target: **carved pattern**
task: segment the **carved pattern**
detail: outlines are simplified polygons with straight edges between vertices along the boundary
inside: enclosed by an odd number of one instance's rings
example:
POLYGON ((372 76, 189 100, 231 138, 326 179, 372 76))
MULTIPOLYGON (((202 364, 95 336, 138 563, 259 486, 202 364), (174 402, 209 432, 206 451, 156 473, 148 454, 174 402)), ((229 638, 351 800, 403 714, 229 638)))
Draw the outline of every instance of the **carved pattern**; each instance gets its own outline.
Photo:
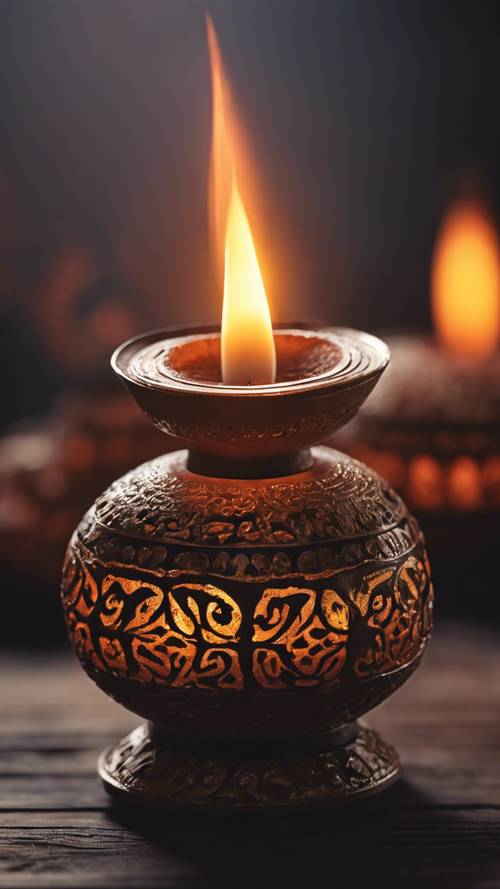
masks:
POLYGON ((119 566, 105 565, 83 551, 77 542, 69 550, 63 576, 63 599, 69 631, 80 659, 90 672, 108 672, 146 684, 239 690, 253 681, 261 688, 278 690, 293 686, 329 686, 340 676, 370 678, 408 664, 420 654, 430 631, 432 599, 428 567, 418 555, 411 554, 403 563, 389 564, 367 575, 347 573, 348 594, 333 586, 331 576, 317 589, 306 587, 263 587, 255 607, 243 600, 240 606, 228 592, 210 583, 179 582, 166 584, 149 572, 132 579, 122 574, 119 566), (240 662, 240 649, 251 642, 252 674, 244 675, 240 662), (252 640, 241 636, 244 610, 253 623, 252 640))
POLYGON ((358 647, 354 667, 355 674, 362 679, 390 671, 409 662, 417 655, 430 631, 434 595, 427 561, 411 556, 400 567, 390 567, 366 576, 360 589, 350 593, 351 601, 356 605, 369 631, 366 645, 358 647))
POLYGON ((395 778, 400 769, 396 752, 372 730, 361 727, 355 740, 341 748, 325 752, 278 758, 267 757, 248 759, 232 757, 228 760, 207 758, 166 748, 153 743, 146 725, 139 727, 103 755, 99 763, 99 775, 110 792, 127 792, 140 797, 145 801, 184 805, 237 806, 248 808, 263 806, 299 806, 343 799, 372 791, 395 778))
POLYGON ((95 676, 106 673, 144 685, 240 691, 246 689, 276 690, 350 683, 398 670, 420 656, 430 630, 432 595, 421 534, 401 502, 376 474, 346 456, 317 448, 314 469, 291 479, 252 483, 204 479, 186 471, 183 453, 154 460, 115 483, 87 514, 70 544, 63 580, 63 599, 71 638, 86 669, 95 676))
POLYGON ((253 640, 258 644, 253 653, 253 674, 258 683, 265 688, 284 688, 288 685, 309 686, 331 682, 343 668, 346 659, 349 630, 349 608, 335 590, 326 588, 321 595, 309 589, 291 587, 286 589, 267 589, 255 608, 253 640))
POLYGON ((264 581, 278 578, 286 580, 299 577, 309 580, 322 578, 345 569, 346 564, 352 568, 375 561, 402 557, 412 549, 419 535, 404 518, 400 525, 375 536, 362 538, 355 541, 331 541, 325 545, 308 548, 288 546, 284 549, 267 547, 259 552, 250 547, 243 551, 241 547, 217 548, 213 547, 185 549, 177 545, 149 544, 142 540, 108 531, 97 524, 93 512, 80 527, 79 536, 85 547, 95 552, 102 561, 124 566, 135 565, 140 569, 155 571, 159 575, 174 578, 187 575, 199 576, 208 574, 215 578, 233 578, 239 581, 264 581))
POLYGON ((328 449, 328 461, 311 478, 307 473, 294 482, 277 480, 271 484, 240 485, 219 479, 201 481, 186 472, 185 457, 177 454, 166 455, 139 467, 113 484, 95 503, 95 521, 106 528, 154 541, 155 545, 167 543, 211 546, 288 545, 329 541, 387 530, 398 525, 407 513, 400 499, 378 475, 352 459, 328 449))
POLYGON ((244 442, 252 442, 270 438, 277 439, 288 438, 296 436, 307 431, 311 434, 311 430, 320 439, 324 439, 355 416, 364 398, 363 398, 335 413, 330 412, 315 416, 303 416, 286 425, 277 425, 270 428, 245 427, 215 426, 192 424, 181 424, 172 419, 166 419, 150 414, 151 418, 157 427, 167 434, 184 442, 198 442, 206 440, 227 444, 234 444, 244 442))
POLYGON ((66 559, 63 578, 63 599, 69 632, 79 658, 90 671, 105 671, 143 683, 152 683, 174 687, 227 688, 238 690, 244 686, 237 648, 242 617, 240 607, 227 593, 211 584, 180 583, 172 585, 166 594, 158 585, 145 579, 133 580, 110 572, 103 575, 100 580, 92 576, 90 569, 75 553, 66 559))
POLYGON ((389 565, 364 577, 359 587, 349 590, 350 603, 355 606, 355 617, 351 619, 349 606, 334 589, 328 588, 318 593, 307 588, 267 589, 255 609, 254 641, 261 644, 253 652, 253 672, 255 678, 264 689, 283 688, 290 685, 309 686, 331 683, 343 669, 349 653, 353 661, 354 674, 361 679, 392 671, 409 663, 419 655, 430 631, 433 596, 428 567, 422 560, 412 555, 400 566, 389 565), (355 630, 354 641, 350 632, 351 621, 355 630))

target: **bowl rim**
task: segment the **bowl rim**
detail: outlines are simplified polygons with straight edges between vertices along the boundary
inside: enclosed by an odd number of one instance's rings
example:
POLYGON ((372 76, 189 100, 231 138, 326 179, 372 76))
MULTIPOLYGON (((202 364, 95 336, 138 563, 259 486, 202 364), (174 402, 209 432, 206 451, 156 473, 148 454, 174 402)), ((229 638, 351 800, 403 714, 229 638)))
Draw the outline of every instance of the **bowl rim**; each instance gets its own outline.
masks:
POLYGON ((131 371, 131 361, 147 349, 171 340, 173 346, 189 338, 218 335, 221 331, 219 325, 174 326, 154 329, 131 337, 115 349, 111 358, 111 366, 115 373, 130 385, 164 394, 176 394, 231 398, 262 398, 290 396, 308 393, 340 390, 364 384, 374 378, 378 378, 388 365, 391 351, 385 342, 372 334, 349 327, 339 327, 323 323, 295 322, 273 323, 273 331, 285 333, 294 331, 326 338, 340 349, 341 358, 349 355, 349 349, 356 349, 365 362, 363 367, 343 367, 341 361, 328 371, 313 377, 253 386, 245 385, 237 386, 221 383, 166 375, 162 378, 148 378, 131 371))

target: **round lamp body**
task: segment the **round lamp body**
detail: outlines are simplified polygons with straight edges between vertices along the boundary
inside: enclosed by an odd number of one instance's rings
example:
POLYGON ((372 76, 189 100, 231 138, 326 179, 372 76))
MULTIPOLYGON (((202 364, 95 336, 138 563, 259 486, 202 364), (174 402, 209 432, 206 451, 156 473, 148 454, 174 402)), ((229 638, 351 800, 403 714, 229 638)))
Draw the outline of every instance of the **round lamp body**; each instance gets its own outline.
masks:
POLYGON ((189 470, 186 450, 166 455, 140 466, 114 483, 86 514, 69 544, 63 575, 62 596, 69 635, 82 665, 100 688, 148 722, 101 756, 99 771, 107 789, 128 800, 193 807, 297 807, 366 795, 394 780, 399 768, 395 751, 374 732, 355 721, 399 687, 418 665, 431 629, 433 594, 425 548, 419 529, 401 500, 376 473, 354 459, 326 447, 314 447, 309 468, 288 476, 252 479, 210 477, 189 470))

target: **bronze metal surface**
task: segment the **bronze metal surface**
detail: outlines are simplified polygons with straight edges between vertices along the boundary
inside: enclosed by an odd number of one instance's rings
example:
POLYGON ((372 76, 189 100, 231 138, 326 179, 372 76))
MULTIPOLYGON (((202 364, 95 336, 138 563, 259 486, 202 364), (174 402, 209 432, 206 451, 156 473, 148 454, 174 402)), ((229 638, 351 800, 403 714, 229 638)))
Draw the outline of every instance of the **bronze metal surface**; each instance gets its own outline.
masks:
MULTIPOLYGON (((176 440, 178 447, 188 447, 197 453, 248 459, 268 458, 300 451, 321 441, 353 417, 370 392, 389 361, 389 352, 384 343, 372 336, 352 330, 332 328, 309 329, 295 325, 293 331, 285 327, 281 332, 285 344, 278 351, 278 362, 282 353, 283 374, 278 363, 278 381, 272 385, 228 387, 215 380, 199 379, 198 362, 191 361, 192 377, 180 372, 172 352, 195 342, 203 349, 203 344, 218 339, 217 328, 192 328, 176 331, 158 331, 135 338, 117 349, 112 360, 114 369, 123 380, 140 406, 160 428, 176 440), (308 376, 300 377, 305 365, 303 350, 290 345, 294 340, 305 341, 310 337, 313 352, 318 349, 317 342, 323 340, 324 347, 308 376)), ((278 329, 275 339, 279 342, 281 337, 278 329)), ((206 376, 213 376, 208 368, 206 376)))
POLYGON ((303 809, 327 804, 344 803, 371 795, 390 785, 398 776, 400 768, 396 751, 375 732, 363 726, 348 741, 336 746, 334 738, 330 750, 297 754, 284 752, 261 756, 244 756, 235 752, 227 758, 216 754, 211 758, 171 748, 153 738, 147 725, 141 725, 100 757, 98 773, 107 791, 118 799, 130 803, 197 809, 303 809))
MULTIPOLYGON (((316 417, 315 399, 326 398, 327 424, 340 422, 340 404, 352 411, 382 372, 387 353, 364 335, 335 332, 333 346, 327 338, 325 374, 287 383, 288 391, 265 386, 245 394, 197 381, 162 384, 127 381, 142 407, 150 409, 143 398, 153 392, 155 418, 179 417, 191 404, 190 422, 204 427, 199 439, 192 433, 197 457, 181 450, 146 463, 116 481, 91 507, 69 543, 63 574, 62 596, 69 636, 83 667, 103 690, 154 725, 152 732, 140 730, 101 758, 100 773, 106 785, 120 794, 179 805, 282 805, 351 797, 383 786, 398 773, 394 754, 379 738, 362 730, 355 739, 341 736, 340 732, 398 688, 418 665, 431 630, 433 593, 422 534, 400 499, 378 475, 359 462, 328 448, 308 447, 317 437, 302 420, 316 417), (353 340, 372 353, 370 369, 349 366, 353 354, 345 344, 353 340), (240 471, 232 478, 208 475, 208 468, 229 454, 240 471), (249 786, 268 788, 253 803, 237 795, 241 773, 249 786), (289 777, 293 751, 302 758, 297 779, 289 777), (244 750, 259 750, 259 766, 252 770, 244 750), (260 432, 245 439, 241 418, 260 432), (302 459, 288 475, 290 456, 301 452, 302 459), (215 750, 223 757, 213 774, 215 750), (267 465, 276 475, 258 477, 267 465), (193 791, 172 792, 186 782, 193 791), (239 446, 235 452, 225 447, 231 439, 239 446), (228 399, 236 413, 227 411, 228 399)), ((115 354, 115 365, 123 368, 144 342, 144 337, 115 354)))

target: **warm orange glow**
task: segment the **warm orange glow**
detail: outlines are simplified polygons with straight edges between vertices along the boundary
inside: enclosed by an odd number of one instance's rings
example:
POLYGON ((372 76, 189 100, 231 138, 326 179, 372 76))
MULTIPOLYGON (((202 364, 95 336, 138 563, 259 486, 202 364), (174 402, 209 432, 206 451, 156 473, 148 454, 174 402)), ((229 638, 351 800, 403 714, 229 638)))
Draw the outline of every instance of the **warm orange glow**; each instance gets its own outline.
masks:
POLYGON ((210 229, 215 264, 221 279, 223 274, 223 301, 221 343, 222 380, 229 385, 255 385, 274 383, 276 367, 275 349, 269 308, 250 226, 242 197, 242 179, 247 185, 246 158, 241 129, 237 120, 214 29, 211 20, 207 15, 207 32, 211 67, 213 102, 209 195, 210 229))
POLYGON ((221 340, 222 381, 235 385, 270 383, 274 381, 276 369, 275 349, 270 314, 249 224, 237 186, 234 180, 226 230, 224 288, 221 340))
POLYGON ((449 470, 448 479, 450 503, 458 509, 479 509, 482 504, 482 490, 481 475, 479 467, 476 461, 469 457, 465 456, 455 458, 449 470))
POLYGON ((494 227, 484 210, 477 203, 465 202, 454 206, 445 219, 438 238, 433 265, 431 285, 434 321, 440 340, 447 349, 457 355, 473 359, 485 358, 497 349, 500 324, 500 255, 498 241, 494 227))

